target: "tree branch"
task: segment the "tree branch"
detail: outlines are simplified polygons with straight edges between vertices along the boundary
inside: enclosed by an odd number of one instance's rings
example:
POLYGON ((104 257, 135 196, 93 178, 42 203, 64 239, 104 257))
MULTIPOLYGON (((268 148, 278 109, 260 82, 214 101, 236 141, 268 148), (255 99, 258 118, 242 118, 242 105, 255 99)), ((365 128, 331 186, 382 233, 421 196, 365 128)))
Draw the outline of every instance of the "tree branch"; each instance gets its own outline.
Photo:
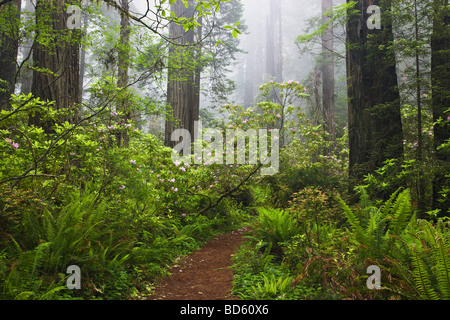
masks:
POLYGON ((197 214, 202 214, 210 209, 211 209, 219 205, 220 202, 226 197, 227 197, 235 192, 251 178, 262 166, 263 164, 261 163, 238 185, 234 188, 224 194, 218 198, 218 200, 213 204, 209 203, 211 204, 207 207, 198 212, 197 214))

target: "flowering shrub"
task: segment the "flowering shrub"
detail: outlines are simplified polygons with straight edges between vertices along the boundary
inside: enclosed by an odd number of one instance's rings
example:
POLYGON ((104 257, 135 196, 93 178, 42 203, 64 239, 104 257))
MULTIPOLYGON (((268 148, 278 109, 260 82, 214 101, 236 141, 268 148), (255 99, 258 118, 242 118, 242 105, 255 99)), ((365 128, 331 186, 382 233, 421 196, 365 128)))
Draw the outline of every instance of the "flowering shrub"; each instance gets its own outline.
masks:
MULTIPOLYGON (((171 157, 172 150, 165 147, 155 136, 144 134, 134 127, 134 123, 126 119, 122 113, 114 111, 106 104, 81 115, 80 121, 72 123, 60 121, 61 112, 53 109, 52 104, 22 95, 11 99, 12 111, 0 111, 0 206, 0 244, 6 253, 0 256, 0 291, 3 298, 15 298, 24 290, 30 290, 29 284, 41 283, 30 296, 55 295, 51 281, 63 285, 63 280, 54 276, 65 272, 68 262, 78 264, 86 276, 82 290, 73 295, 104 296, 119 294, 114 287, 117 281, 122 281, 120 295, 129 294, 131 289, 131 273, 136 272, 147 275, 146 281, 161 273, 161 268, 179 255, 191 251, 214 234, 215 229, 228 227, 237 221, 230 215, 235 206, 229 202, 208 212, 210 220, 197 213, 219 195, 234 186, 242 177, 241 169, 234 166, 202 166, 173 163, 171 157), (45 129, 28 124, 29 117, 39 111, 42 122, 48 125, 45 129), (130 139, 128 148, 118 147, 116 139, 121 134, 126 134, 130 139), (64 242, 64 235, 70 235, 73 242, 64 242), (27 261, 34 261, 37 265, 26 265, 27 261), (104 286, 112 290, 95 290, 104 286), (34 270, 32 274, 27 274, 28 270, 34 270)), ((109 88, 102 86, 103 95, 109 88)))

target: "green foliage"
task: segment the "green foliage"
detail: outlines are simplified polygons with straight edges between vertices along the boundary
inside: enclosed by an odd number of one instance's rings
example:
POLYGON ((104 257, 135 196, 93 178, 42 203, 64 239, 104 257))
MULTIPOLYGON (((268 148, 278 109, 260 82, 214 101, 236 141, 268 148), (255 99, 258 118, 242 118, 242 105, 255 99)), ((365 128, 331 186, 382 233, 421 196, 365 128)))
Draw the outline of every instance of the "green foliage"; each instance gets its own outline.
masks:
POLYGON ((356 210, 352 210, 341 198, 339 199, 345 215, 351 227, 352 234, 357 242, 363 246, 362 257, 370 257, 374 259, 382 258, 391 253, 397 240, 405 233, 408 225, 413 219, 413 209, 411 204, 410 191, 407 189, 402 191, 398 190, 391 195, 390 199, 378 207, 374 206, 370 200, 367 191, 362 187, 358 188, 361 199, 360 204, 356 210))
POLYGON ((450 299, 450 234, 448 230, 448 224, 441 221, 435 225, 425 220, 420 220, 414 236, 420 242, 412 243, 408 246, 408 253, 410 257, 412 265, 412 271, 403 269, 403 275, 411 278, 410 283, 414 288, 418 298, 427 300, 450 299))
POLYGON ((271 252, 277 255, 281 256, 281 248, 280 244, 288 241, 298 234, 301 229, 297 222, 286 212, 281 210, 268 208, 257 208, 259 214, 257 223, 253 231, 254 235, 260 242, 258 246, 263 249, 268 247, 271 252))
POLYGON ((39 277, 41 269, 49 255, 49 248, 52 243, 44 242, 38 245, 35 249, 27 251, 23 251, 17 243, 13 240, 15 244, 16 255, 18 255, 18 263, 14 265, 7 275, 3 275, 2 284, 0 287, 1 296, 5 299, 13 299, 18 300, 31 299, 42 300, 55 298, 59 291, 66 289, 61 280, 52 281, 39 277))
POLYGON ((239 296, 242 300, 302 300, 314 297, 317 293, 317 289, 310 285, 299 282, 294 275, 292 275, 287 265, 277 263, 275 257, 267 253, 261 253, 253 249, 254 244, 253 241, 248 241, 241 247, 233 258, 234 262, 233 268, 234 274, 233 287, 232 294, 239 296))
MULTIPOLYGON (((229 175, 219 180, 219 174, 203 167, 175 164, 171 161, 171 150, 167 148, 154 136, 141 133, 130 123, 120 121, 122 115, 104 106, 84 115, 86 120, 75 124, 57 122, 58 117, 51 103, 44 103, 29 96, 12 97, 12 111, 1 111, 0 152, 2 159, 0 174, 2 185, 0 192, 0 242, 2 246, 0 268, 0 297, 7 299, 59 299, 119 299, 149 294, 150 282, 165 274, 165 270, 178 256, 190 253, 218 232, 238 227, 241 215, 238 207, 232 202, 225 201, 204 216, 195 214, 208 198, 215 196, 222 188, 226 188, 238 177, 229 175), (80 267, 82 274, 82 290, 68 291, 65 285, 65 271, 72 264, 80 267), (44 120, 50 119, 53 126, 48 132, 27 124, 28 116, 38 110, 44 120), (126 131, 130 138, 129 148, 118 148, 115 140, 117 133, 126 131), (203 194, 191 194, 196 187, 204 188, 203 194), (137 273, 142 281, 134 283, 137 273)), ((113 91, 118 89, 100 81, 95 90, 113 91)))
POLYGON ((288 206, 286 210, 297 221, 301 228, 303 241, 312 250, 316 250, 320 251, 324 249, 321 245, 322 241, 328 243, 336 230, 335 224, 341 222, 337 210, 337 204, 332 197, 330 197, 324 192, 318 189, 310 188, 306 188, 292 195, 292 200, 288 201, 288 206))
POLYGON ((252 295, 253 295, 256 300, 269 300, 278 299, 282 300, 286 298, 287 294, 292 290, 292 283, 294 279, 293 277, 289 277, 283 278, 282 277, 278 278, 274 275, 270 274, 271 275, 263 274, 263 279, 264 283, 262 285, 258 283, 256 287, 252 287, 253 291, 252 295))

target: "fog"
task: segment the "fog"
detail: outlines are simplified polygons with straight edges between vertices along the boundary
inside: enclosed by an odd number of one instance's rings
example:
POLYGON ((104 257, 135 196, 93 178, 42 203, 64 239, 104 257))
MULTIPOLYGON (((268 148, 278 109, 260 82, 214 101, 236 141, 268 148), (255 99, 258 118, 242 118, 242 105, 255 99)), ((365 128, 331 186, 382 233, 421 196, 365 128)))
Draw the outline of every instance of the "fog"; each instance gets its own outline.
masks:
MULTIPOLYGON (((237 63, 233 71, 232 77, 237 84, 237 89, 232 98, 236 103, 244 103, 246 94, 245 90, 251 86, 253 87, 253 95, 257 95, 257 88, 263 83, 270 81, 273 77, 267 73, 266 66, 266 53, 268 44, 267 41, 268 28, 273 27, 269 25, 268 21, 270 14, 270 0, 242 0, 245 9, 244 14, 244 22, 248 28, 247 32, 239 36, 241 47, 246 53, 239 54, 237 63), (249 77, 246 72, 253 68, 253 77, 249 77), (255 81, 250 85, 248 81, 255 81)), ((295 43, 296 38, 305 32, 308 24, 311 19, 320 17, 321 11, 321 1, 313 0, 277 0, 281 5, 281 33, 282 81, 294 80, 304 82, 314 65, 314 53, 305 53, 301 54, 299 48, 295 43)), ((275 40, 280 41, 277 35, 275 40)), ((278 42, 271 45, 279 45, 278 42)))
MULTIPOLYGON (((315 27, 308 29, 312 24, 317 28, 321 19, 322 5, 321 0, 241 0, 244 6, 243 20, 239 22, 246 27, 246 31, 239 35, 240 47, 243 51, 236 56, 237 60, 228 68, 232 71, 228 74, 229 79, 235 82, 236 90, 231 92, 224 103, 239 104, 249 106, 257 102, 258 86, 271 80, 282 81, 297 80, 307 87, 311 85, 311 75, 317 65, 316 60, 322 51, 320 43, 312 46, 312 50, 302 52, 296 43, 296 38, 300 35, 315 30, 315 27), (268 51, 271 47, 274 51, 274 60, 281 75, 275 76, 268 71, 268 51), (274 5, 280 9, 281 27, 274 26, 274 22, 270 20, 274 5), (269 35, 276 33, 271 39, 269 35)), ((135 16, 146 15, 151 20, 156 0, 131 0, 130 5, 130 12, 135 16)), ((212 102, 210 97, 205 90, 201 97, 200 108, 214 112, 212 106, 217 106, 217 102, 212 102)), ((345 79, 345 62, 336 60, 336 79, 345 79)), ((163 101, 166 93, 163 79, 156 91, 151 94, 154 98, 163 101)), ((117 23, 121 18, 114 8, 104 6, 104 13, 117 23)), ((97 59, 87 52, 86 63, 91 63, 94 71, 102 69, 96 65, 97 59)), ((208 75, 206 71, 202 75, 202 87, 208 86, 208 75)), ((90 74, 86 73, 84 82, 85 88, 89 86, 90 80, 90 74)), ((345 0, 335 0, 334 5, 342 4, 345 0)), ((157 31, 167 34, 168 30, 162 28, 157 31)), ((309 101, 304 101, 302 106, 307 107, 309 101)), ((28 10, 32 10, 35 2, 31 0, 32 4, 28 10)), ((24 6, 30 1, 24 0, 24 6)), ((337 106, 339 110, 339 99, 337 99, 337 106)), ((337 82, 337 87, 344 84, 337 82)), ((134 20, 131 24, 139 24, 134 20)), ((342 108, 346 106, 341 102, 342 108)))

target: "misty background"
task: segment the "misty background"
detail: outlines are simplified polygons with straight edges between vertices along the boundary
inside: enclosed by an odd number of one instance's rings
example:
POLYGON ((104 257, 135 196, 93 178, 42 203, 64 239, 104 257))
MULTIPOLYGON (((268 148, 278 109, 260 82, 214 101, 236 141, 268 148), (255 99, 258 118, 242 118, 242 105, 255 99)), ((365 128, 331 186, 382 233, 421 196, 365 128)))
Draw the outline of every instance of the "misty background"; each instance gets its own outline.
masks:
MULTIPOLYGON (((322 0, 276 0, 272 2, 280 5, 276 8, 271 7, 271 0, 240 0, 243 6, 243 16, 239 27, 243 32, 237 37, 239 50, 234 61, 230 60, 224 76, 235 85, 235 89, 227 92, 225 100, 211 96, 209 70, 204 70, 201 75, 201 87, 200 116, 219 117, 218 110, 222 104, 237 104, 249 107, 258 102, 258 90, 259 86, 272 80, 283 82, 291 80, 298 81, 307 88, 310 98, 299 101, 300 107, 311 116, 314 111, 314 86, 321 86, 319 67, 322 50, 320 38, 307 44, 299 44, 295 41, 300 36, 316 31, 321 24, 322 10, 322 0), (280 76, 274 77, 268 69, 268 50, 275 50, 274 59, 278 65, 280 76), (274 9, 279 11, 281 19, 276 22, 270 21, 271 13, 274 9)), ((98 48, 94 52, 90 49, 81 51, 81 66, 83 89, 83 99, 90 100, 91 96, 87 89, 92 85, 91 80, 108 68, 108 55, 114 53, 113 41, 106 42, 102 39, 93 37, 98 43, 93 42, 92 46, 98 48)), ((344 35, 344 26, 334 26, 335 48, 336 55, 335 64, 335 101, 337 129, 345 126, 347 116, 345 56, 344 35)), ((86 13, 83 17, 83 24, 88 23, 89 33, 101 32, 104 37, 118 37, 118 32, 108 32, 119 26, 120 16, 114 8, 103 5, 101 10, 106 18, 101 21, 88 21, 86 13)), ((143 98, 161 106, 166 102, 167 74, 161 73, 159 78, 153 78, 144 83, 132 85, 142 93, 143 98)), ((162 132, 164 121, 160 114, 152 115, 141 115, 142 130, 158 135, 162 132)), ((141 0, 131 0, 130 5, 130 12, 137 16, 146 12, 147 4, 154 5, 153 1, 141 0)), ((31 92, 31 72, 25 72, 20 76, 29 78, 18 82, 16 92, 31 92)), ((31 40, 20 47, 19 56, 23 59, 29 55, 32 44, 31 40)), ((22 0, 22 8, 30 13, 34 11, 35 0, 22 0)), ((333 0, 333 6, 344 4, 345 0, 333 0)), ((168 28, 161 28, 160 32, 168 34, 168 28)), ((151 32, 142 27, 142 33, 151 32)), ((226 50, 220 44, 217 50, 226 50)), ((151 20, 151 12, 147 15, 151 20)))
MULTIPOLYGON (((229 78, 236 83, 236 90, 230 94, 228 104, 240 104, 248 107, 257 102, 258 90, 259 86, 272 80, 281 82, 298 81, 306 87, 310 95, 313 91, 314 81, 314 73, 319 68, 322 46, 320 39, 307 45, 297 43, 297 38, 301 35, 311 33, 317 30, 321 24, 322 10, 322 3, 318 0, 279 0, 281 15, 281 38, 275 35, 275 43, 269 43, 269 33, 274 26, 269 22, 271 11, 270 0, 241 0, 244 6, 243 21, 239 22, 247 28, 238 38, 240 42, 239 47, 243 52, 237 54, 236 60, 230 67, 229 78), (281 44, 282 74, 282 79, 276 79, 267 71, 267 51, 270 46, 277 46, 281 44)), ((335 98, 338 130, 345 126, 347 116, 345 54, 344 35, 344 25, 334 26, 335 48, 336 55, 335 66, 336 94, 335 98)), ((308 99, 299 102, 301 108, 311 116, 314 108, 312 101, 313 96, 308 99)), ((200 108, 209 110, 215 105, 203 94, 200 108)), ((345 0, 334 0, 333 6, 344 4, 345 0)))

